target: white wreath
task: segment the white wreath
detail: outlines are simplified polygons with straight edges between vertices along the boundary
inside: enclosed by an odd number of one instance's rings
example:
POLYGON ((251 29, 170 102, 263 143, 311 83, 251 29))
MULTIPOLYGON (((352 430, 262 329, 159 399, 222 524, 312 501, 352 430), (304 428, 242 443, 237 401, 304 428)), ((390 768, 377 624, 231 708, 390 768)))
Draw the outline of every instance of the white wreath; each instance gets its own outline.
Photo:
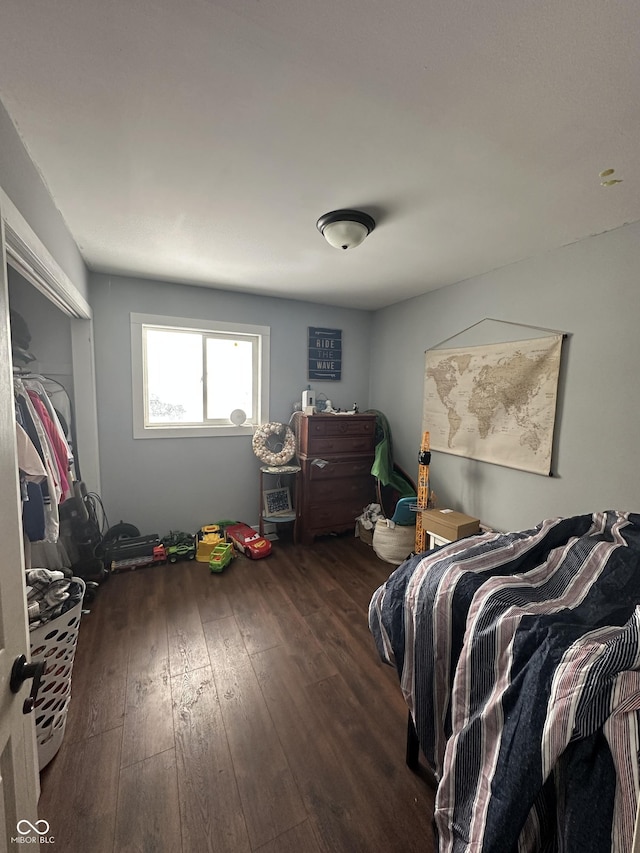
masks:
POLYGON ((252 445, 255 455, 266 464, 275 466, 284 465, 292 459, 295 454, 295 435, 289 426, 278 422, 270 422, 258 427, 252 438, 252 445), (282 449, 277 451, 268 446, 269 439, 273 436, 279 437, 276 446, 282 445, 282 449), (280 439, 284 433, 284 442, 280 439))

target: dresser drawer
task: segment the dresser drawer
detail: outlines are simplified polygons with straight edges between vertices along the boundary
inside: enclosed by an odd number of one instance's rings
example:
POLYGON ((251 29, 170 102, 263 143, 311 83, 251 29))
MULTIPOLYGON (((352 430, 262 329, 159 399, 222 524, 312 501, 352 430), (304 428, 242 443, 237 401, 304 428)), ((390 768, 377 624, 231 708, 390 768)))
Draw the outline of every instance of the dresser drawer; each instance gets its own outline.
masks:
POLYGON ((308 524, 309 529, 313 531, 318 531, 322 530, 329 531, 335 528, 340 528, 344 529, 355 525, 355 520, 362 512, 362 506, 357 502, 346 502, 339 505, 329 505, 312 508, 309 515, 308 524))
POLYGON ((309 439, 308 451, 305 455, 316 457, 330 456, 338 454, 349 455, 364 453, 371 453, 373 445, 371 437, 367 436, 335 436, 331 437, 313 437, 309 439))
POLYGON ((375 419, 372 415, 365 418, 352 415, 337 416, 326 415, 309 418, 307 431, 310 438, 321 436, 369 435, 373 438, 375 425, 375 419))
POLYGON ((308 460, 304 461, 304 465, 305 479, 312 483, 314 482, 353 477, 361 478, 370 475, 371 468, 373 463, 374 456, 368 456, 362 458, 346 460, 341 461, 332 459, 327 460, 327 464, 322 466, 313 464, 312 460, 308 460))
POLYGON ((308 504, 315 509, 319 504, 340 503, 355 503, 359 508, 357 515, 361 513, 364 506, 372 502, 374 495, 374 480, 371 476, 340 480, 323 480, 311 482, 308 492, 308 504))
POLYGON ((312 416, 303 416, 300 426, 299 439, 299 452, 304 456, 317 456, 335 454, 356 454, 369 452, 373 454, 375 439, 375 416, 335 415, 316 415, 312 416))

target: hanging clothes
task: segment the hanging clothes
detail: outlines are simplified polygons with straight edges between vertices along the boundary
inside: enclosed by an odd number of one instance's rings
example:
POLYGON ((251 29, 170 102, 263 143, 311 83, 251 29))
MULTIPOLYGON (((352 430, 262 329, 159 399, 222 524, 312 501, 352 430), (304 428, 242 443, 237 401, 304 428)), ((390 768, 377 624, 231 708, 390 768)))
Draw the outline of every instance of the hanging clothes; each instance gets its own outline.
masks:
MULTIPOLYGON (((27 486, 27 496, 29 500, 34 502, 31 507, 26 507, 29 516, 34 510, 34 505, 38 503, 36 485, 40 488, 43 507, 44 519, 44 528, 42 537, 52 541, 56 541, 58 533, 57 503, 55 497, 55 483, 48 445, 43 443, 44 435, 42 428, 38 428, 35 411, 24 389, 19 381, 14 380, 16 411, 17 422, 22 425, 37 452, 46 471, 46 476, 40 484, 32 484, 27 486)), ((29 537, 35 535, 34 529, 30 527, 29 537)), ((23 517, 25 508, 23 503, 23 517)))
POLYGON ((36 392, 31 390, 27 390, 28 395, 41 422, 51 447, 56 465, 56 472, 59 479, 63 500, 71 496, 69 480, 67 475, 69 467, 68 448, 61 434, 60 428, 54 424, 45 405, 36 392))
POLYGON ((17 450, 19 470, 23 473, 25 480, 40 484, 46 477, 46 470, 38 453, 33 443, 20 423, 16 423, 16 430, 17 450))
POLYGON ((43 495, 41 485, 46 480, 47 472, 36 448, 21 424, 17 421, 16 426, 17 450, 23 511, 23 530, 29 541, 36 541, 45 538, 45 516, 43 495))
POLYGON ((24 436, 20 435, 19 441, 25 446, 25 435, 34 450, 27 449, 31 458, 35 452, 46 474, 39 482, 26 476, 22 479, 23 509, 23 520, 26 534, 30 541, 44 540, 53 543, 58 542, 59 530, 59 520, 58 505, 72 495, 73 465, 73 456, 59 421, 42 385, 35 376, 26 381, 14 376, 14 389, 17 425, 23 428, 24 436))
POLYGON ((56 440, 59 444, 61 449, 61 457, 64 462, 65 471, 70 472, 69 481, 77 480, 76 461, 68 434, 68 425, 71 421, 71 407, 66 390, 56 382, 45 377, 26 377, 22 379, 24 386, 30 394, 35 392, 45 408, 52 422, 56 435, 56 440), (63 425, 60 418, 65 416, 59 412, 54 405, 54 397, 59 405, 66 402, 65 411, 67 422, 67 430, 63 425))

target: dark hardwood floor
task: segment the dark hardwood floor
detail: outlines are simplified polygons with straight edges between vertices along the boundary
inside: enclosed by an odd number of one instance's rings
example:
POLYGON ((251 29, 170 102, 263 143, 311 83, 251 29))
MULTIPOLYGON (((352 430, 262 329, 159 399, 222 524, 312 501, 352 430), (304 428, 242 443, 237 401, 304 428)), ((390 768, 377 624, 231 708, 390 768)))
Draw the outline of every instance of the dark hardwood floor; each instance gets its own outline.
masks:
POLYGON ((72 695, 63 747, 41 775, 40 817, 48 820, 58 853, 146 851, 150 853, 404 853, 433 851, 433 789, 405 766, 406 709, 394 670, 380 662, 366 623, 369 597, 394 569, 356 538, 344 536, 321 539, 308 548, 278 541, 270 558, 255 563, 239 556, 222 575, 211 575, 206 564, 185 562, 116 575, 102 585, 81 627, 72 680, 72 695))

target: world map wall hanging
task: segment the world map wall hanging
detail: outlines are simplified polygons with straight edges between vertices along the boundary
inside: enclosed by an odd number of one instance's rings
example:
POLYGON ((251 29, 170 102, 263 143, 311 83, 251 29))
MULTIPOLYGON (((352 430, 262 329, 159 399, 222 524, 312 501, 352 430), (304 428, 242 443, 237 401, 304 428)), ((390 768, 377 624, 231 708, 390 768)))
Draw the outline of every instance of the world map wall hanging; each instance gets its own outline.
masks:
POLYGON ((563 334, 538 338, 477 346, 427 350, 424 383, 423 430, 430 431, 431 449, 540 474, 550 475, 561 351, 563 334))

